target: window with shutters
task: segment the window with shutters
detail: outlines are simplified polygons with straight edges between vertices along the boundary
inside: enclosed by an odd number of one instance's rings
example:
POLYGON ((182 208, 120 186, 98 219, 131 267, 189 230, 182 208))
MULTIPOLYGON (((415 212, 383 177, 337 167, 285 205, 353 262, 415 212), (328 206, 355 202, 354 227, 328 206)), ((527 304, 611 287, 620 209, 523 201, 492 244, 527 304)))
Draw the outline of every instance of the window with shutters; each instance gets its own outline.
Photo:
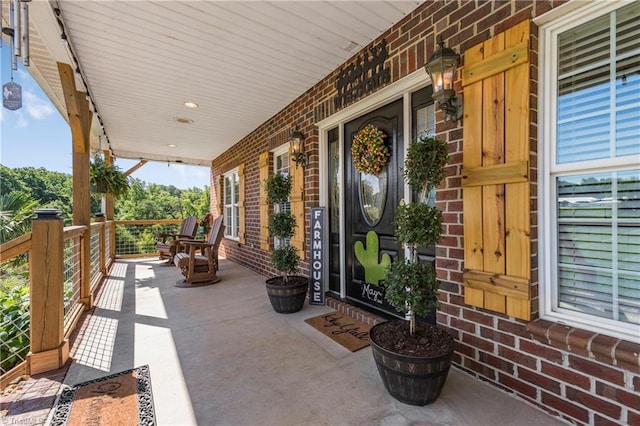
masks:
POLYGON ((541 308, 543 316, 637 341, 640 322, 640 1, 621 5, 604 2, 599 8, 577 16, 567 16, 541 27, 541 56, 546 62, 541 75, 544 117, 541 128, 542 182, 539 195, 542 207, 541 240, 543 250, 541 308))
POLYGON ((231 239, 238 240, 239 236, 240 215, 239 208, 240 189, 238 168, 235 169, 224 174, 223 187, 224 206, 223 209, 225 229, 225 237, 231 239))

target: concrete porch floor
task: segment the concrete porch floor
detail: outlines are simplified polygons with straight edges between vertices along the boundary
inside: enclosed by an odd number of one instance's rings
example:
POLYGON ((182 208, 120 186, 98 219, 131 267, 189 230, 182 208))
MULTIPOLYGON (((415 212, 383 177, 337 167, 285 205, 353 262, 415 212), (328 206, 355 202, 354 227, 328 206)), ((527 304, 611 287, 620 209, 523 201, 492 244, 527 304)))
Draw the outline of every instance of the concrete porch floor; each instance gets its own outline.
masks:
POLYGON ((305 323, 304 319, 331 311, 327 307, 306 305, 299 313, 284 315, 275 313, 270 306, 264 287, 264 277, 229 261, 221 260, 220 283, 210 286, 190 289, 178 288, 173 285, 181 276, 176 268, 163 266, 155 259, 120 261, 113 266, 109 279, 104 284, 93 315, 86 319, 72 352, 73 361, 63 382, 74 384, 145 364, 149 364, 157 422, 161 425, 219 424, 230 425, 380 424, 385 425, 542 425, 565 424, 539 410, 453 367, 439 400, 430 406, 414 407, 400 403, 387 394, 379 377, 369 347, 352 353, 305 323))

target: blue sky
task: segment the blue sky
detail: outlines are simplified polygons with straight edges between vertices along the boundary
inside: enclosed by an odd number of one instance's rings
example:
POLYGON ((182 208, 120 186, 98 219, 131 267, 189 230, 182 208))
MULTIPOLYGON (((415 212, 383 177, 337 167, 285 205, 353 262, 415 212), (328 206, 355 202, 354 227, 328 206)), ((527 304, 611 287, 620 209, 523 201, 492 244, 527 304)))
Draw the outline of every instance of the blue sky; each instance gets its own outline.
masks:
MULTIPOLYGON (((0 163, 10 168, 23 167, 43 167, 48 170, 72 174, 72 152, 71 133, 68 125, 24 67, 19 62, 18 71, 13 71, 13 81, 22 86, 23 107, 13 112, 0 106, 0 163)), ((152 162, 150 161, 131 175, 133 177, 151 183, 175 186, 182 189, 195 187, 202 188, 209 183, 209 168, 203 167, 172 164, 168 167, 166 163, 152 162)), ((7 44, 3 42, 1 50, 1 85, 11 81, 11 63, 7 44)), ((125 172, 139 161, 116 158, 116 165, 125 172)))

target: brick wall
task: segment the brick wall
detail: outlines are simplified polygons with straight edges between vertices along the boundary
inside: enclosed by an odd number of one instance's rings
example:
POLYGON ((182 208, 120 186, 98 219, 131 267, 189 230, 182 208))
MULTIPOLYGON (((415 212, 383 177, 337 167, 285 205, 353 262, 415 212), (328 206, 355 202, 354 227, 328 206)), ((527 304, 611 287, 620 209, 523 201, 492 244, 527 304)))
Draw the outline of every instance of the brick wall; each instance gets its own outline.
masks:
MULTIPOLYGON (((462 280, 463 262, 462 192, 460 184, 462 157, 462 123, 444 123, 438 111, 436 132, 448 142, 451 158, 445 183, 438 191, 437 205, 444 212, 445 226, 444 238, 437 248, 437 264, 439 277, 442 281, 438 322, 454 336, 458 343, 454 361, 459 368, 571 422, 589 424, 640 424, 640 345, 541 320, 529 323, 464 305, 462 280)), ((268 253, 259 249, 259 195, 258 154, 274 147, 275 136, 297 126, 305 135, 311 163, 305 170, 306 209, 318 205, 320 176, 318 154, 318 135, 314 123, 337 112, 331 101, 335 93, 335 78, 340 70, 336 70, 214 161, 212 165, 212 189, 216 184, 218 176, 244 162, 246 173, 246 244, 241 246, 228 240, 223 243, 221 254, 265 275, 273 275, 268 253)), ((394 82, 420 68, 435 48, 435 34, 442 34, 447 46, 461 52, 526 19, 533 18, 565 2, 548 0, 522 1, 427 1, 372 43, 386 38, 389 48, 388 65, 394 82)), ((531 64, 531 192, 532 314, 537 319, 538 296, 537 185, 537 37, 534 26, 531 64)), ((212 191, 212 207, 217 205, 216 192, 212 191)), ((303 270, 308 271, 308 265, 303 262, 303 270)))

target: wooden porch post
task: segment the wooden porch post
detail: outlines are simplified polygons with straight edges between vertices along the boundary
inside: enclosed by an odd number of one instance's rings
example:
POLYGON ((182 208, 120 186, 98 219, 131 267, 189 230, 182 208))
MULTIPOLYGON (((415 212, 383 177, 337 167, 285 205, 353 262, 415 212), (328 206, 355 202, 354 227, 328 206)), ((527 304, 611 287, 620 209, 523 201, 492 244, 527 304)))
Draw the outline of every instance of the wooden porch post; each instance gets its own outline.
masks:
POLYGON ((95 221, 99 223, 104 223, 99 229, 99 261, 100 271, 103 277, 106 277, 106 264, 107 264, 106 260, 108 255, 105 251, 105 238, 106 238, 105 219, 104 215, 100 214, 96 214, 95 221))
POLYGON ((60 368, 65 364, 69 357, 69 341, 64 339, 64 323, 63 288, 64 284, 63 263, 63 219, 59 217, 60 210, 50 209, 40 209, 35 212, 36 217, 32 222, 32 238, 34 242, 29 255, 30 279, 30 339, 31 351, 28 357, 28 371, 31 375, 60 368))
POLYGON ((89 174, 90 150, 89 139, 92 116, 85 93, 76 91, 75 80, 73 70, 70 65, 58 62, 57 64, 64 95, 67 112, 72 135, 73 149, 73 224, 87 226, 82 239, 81 258, 81 277, 80 300, 84 305, 86 309, 90 309, 93 305, 90 287, 90 250, 91 244, 90 213, 90 185, 89 174))
MULTIPOLYGON (((107 193, 105 197, 105 215, 107 221, 113 221, 115 216, 114 201, 113 194, 107 193)), ((108 255, 110 260, 115 260, 115 249, 116 245, 115 236, 115 225, 112 224, 107 232, 110 232, 110 245, 108 255)), ((103 150, 104 154, 105 162, 107 166, 113 165, 113 158, 109 150, 103 150)))

